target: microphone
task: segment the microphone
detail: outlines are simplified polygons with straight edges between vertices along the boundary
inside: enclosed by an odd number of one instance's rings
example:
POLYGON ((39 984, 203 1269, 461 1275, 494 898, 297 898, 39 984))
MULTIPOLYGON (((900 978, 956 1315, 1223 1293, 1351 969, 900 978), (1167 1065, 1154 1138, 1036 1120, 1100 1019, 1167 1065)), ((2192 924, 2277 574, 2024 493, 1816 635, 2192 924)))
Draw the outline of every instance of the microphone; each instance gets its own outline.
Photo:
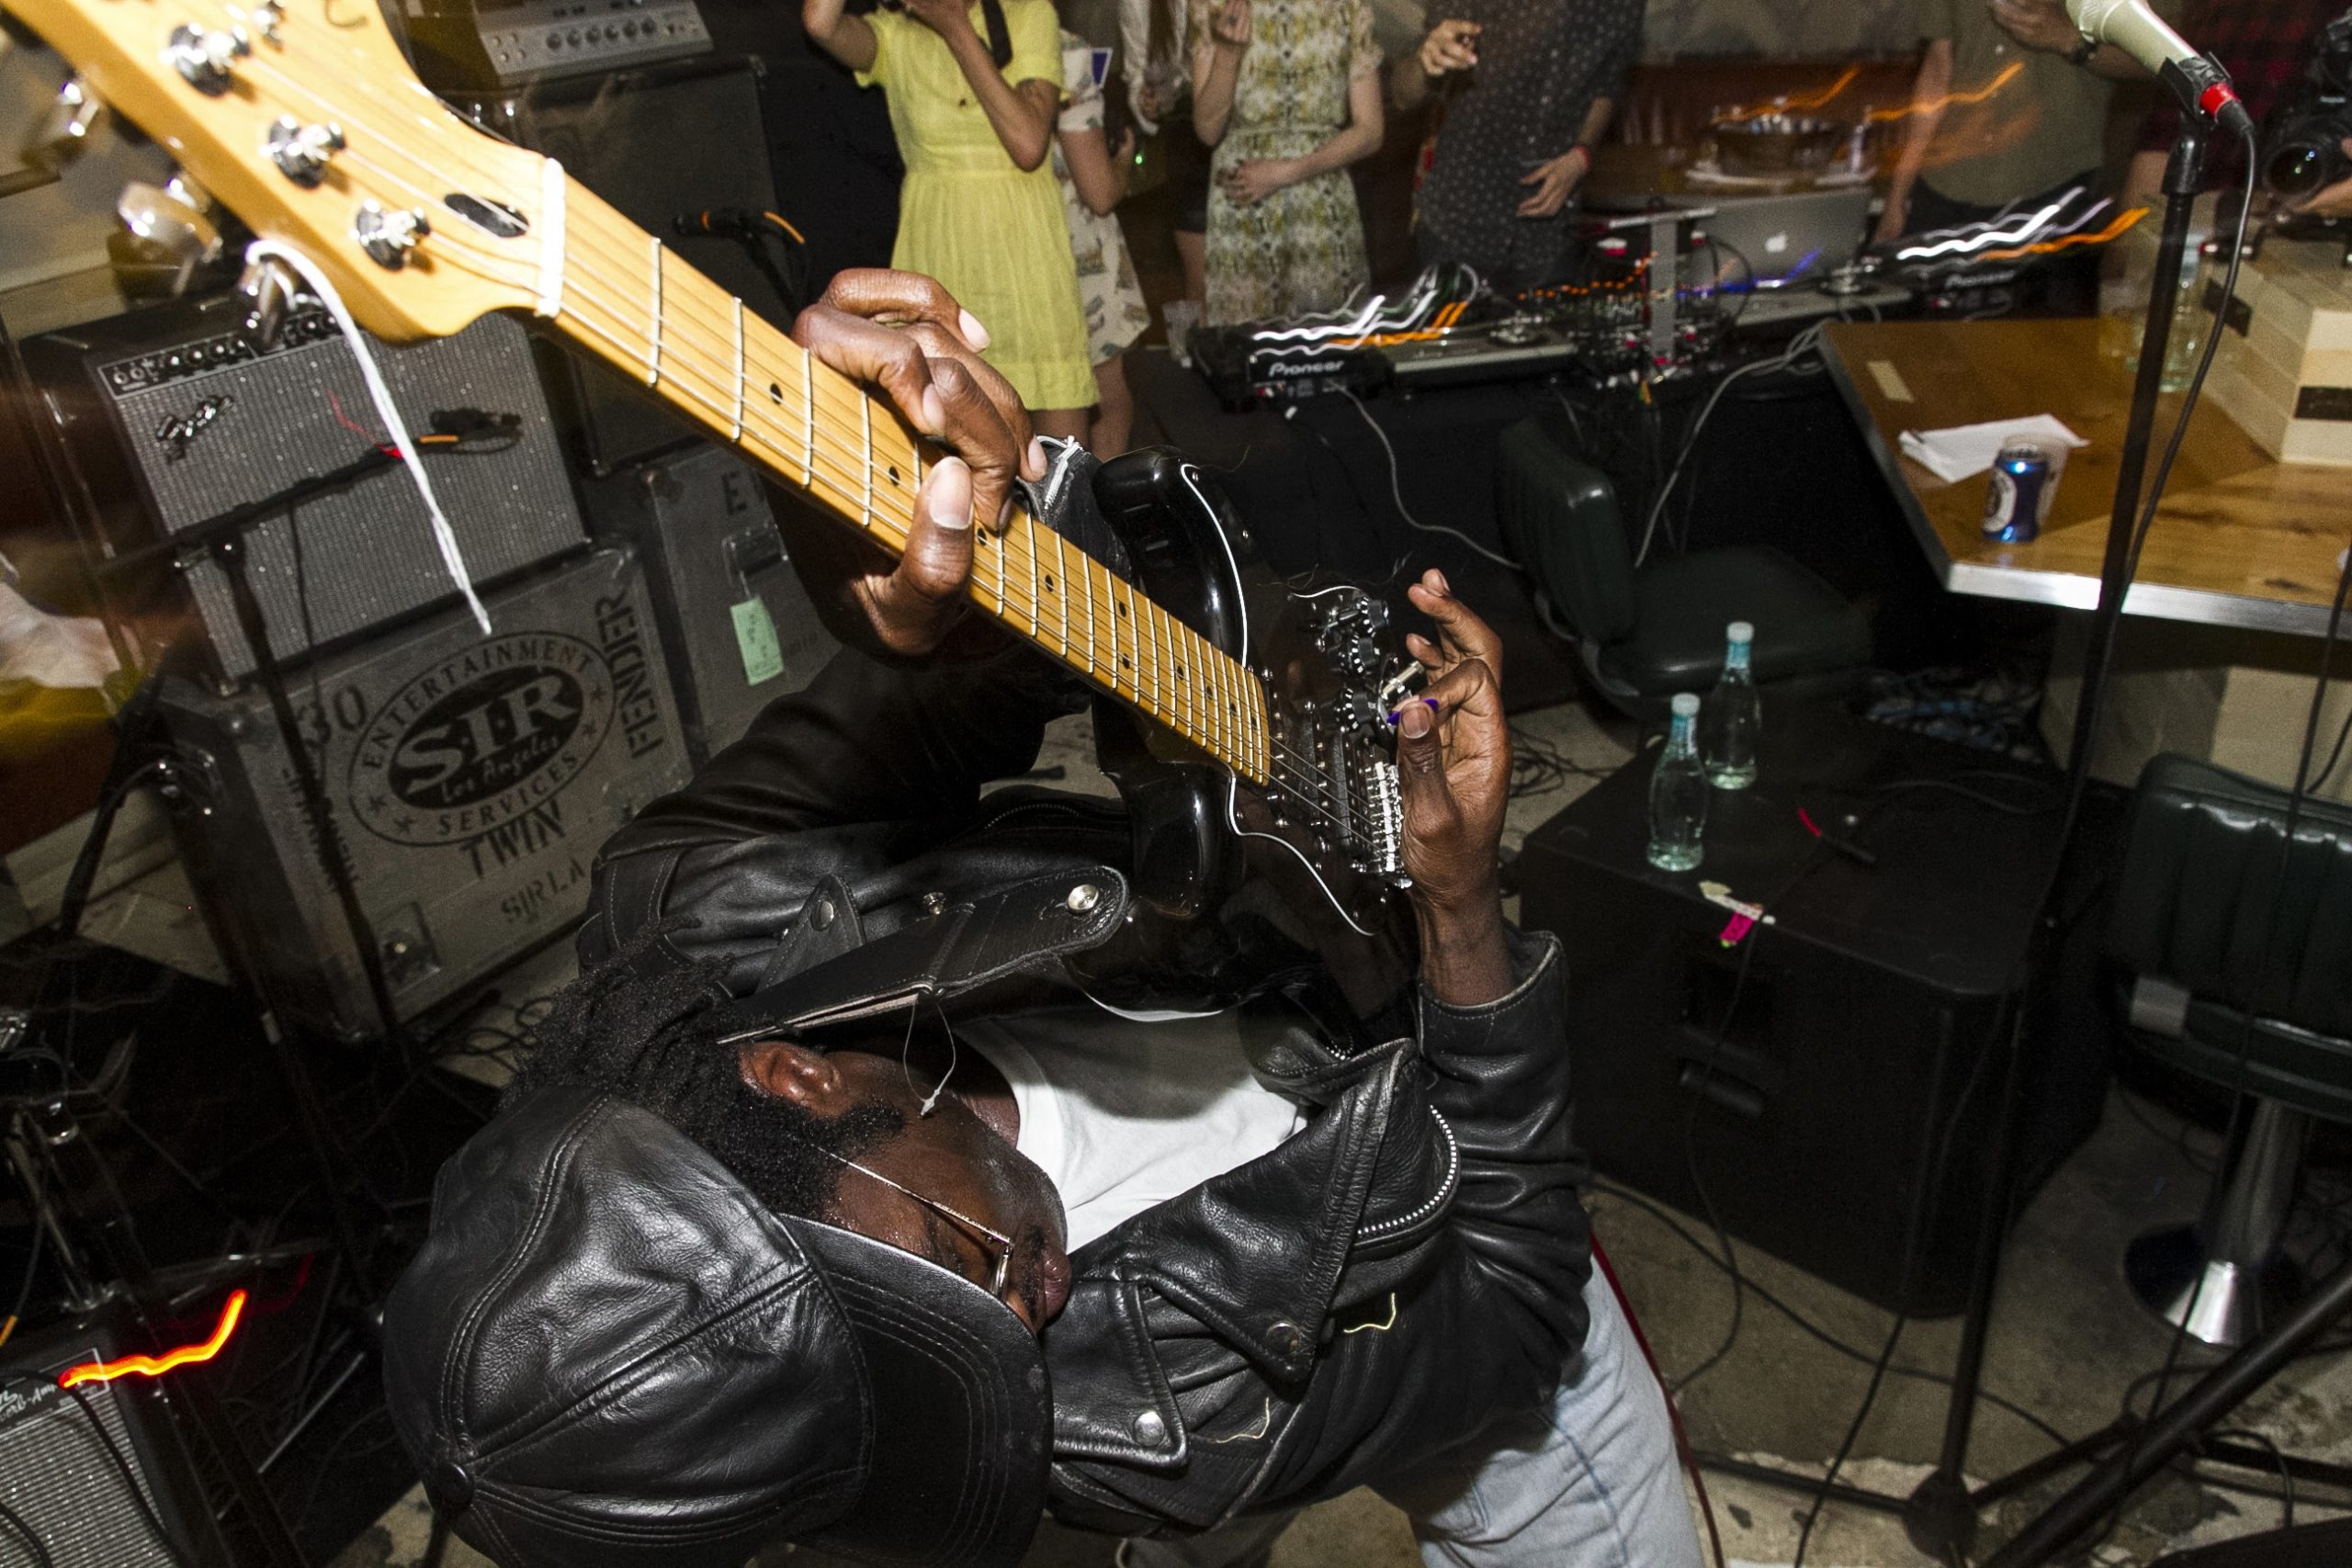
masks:
POLYGON ((2142 0, 2066 0, 2066 12, 2086 39, 2117 47, 2168 85, 2186 107, 2229 130, 2252 136, 2254 124, 2224 72, 2209 57, 2197 51, 2142 0))

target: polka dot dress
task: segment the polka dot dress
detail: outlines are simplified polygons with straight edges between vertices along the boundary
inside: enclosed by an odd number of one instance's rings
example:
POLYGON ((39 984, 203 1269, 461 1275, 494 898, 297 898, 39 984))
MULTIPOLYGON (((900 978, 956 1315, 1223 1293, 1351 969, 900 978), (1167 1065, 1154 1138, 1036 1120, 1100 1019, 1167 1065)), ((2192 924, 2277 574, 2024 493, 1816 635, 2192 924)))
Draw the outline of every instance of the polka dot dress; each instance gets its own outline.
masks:
POLYGON ((1569 209, 1550 219, 1520 218, 1515 210, 1532 190, 1521 183, 1538 165, 1567 152, 1577 141, 1586 116, 1596 97, 1620 97, 1641 43, 1642 0, 1431 0, 1429 22, 1456 18, 1479 22, 1476 69, 1450 79, 1434 154, 1419 191, 1418 211, 1423 252, 1430 259, 1465 262, 1505 287, 1527 287, 1555 279, 1563 265, 1571 231, 1569 209))

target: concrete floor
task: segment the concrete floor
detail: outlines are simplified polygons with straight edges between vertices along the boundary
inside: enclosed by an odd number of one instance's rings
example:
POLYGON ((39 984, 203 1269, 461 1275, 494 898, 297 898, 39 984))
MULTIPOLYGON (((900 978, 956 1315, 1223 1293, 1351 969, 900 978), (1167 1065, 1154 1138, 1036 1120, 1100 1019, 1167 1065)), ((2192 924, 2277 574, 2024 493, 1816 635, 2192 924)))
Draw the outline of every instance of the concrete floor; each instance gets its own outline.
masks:
MULTIPOLYGON (((2163 1361, 2170 1336, 2125 1290, 2119 1266, 2123 1245, 2144 1229, 2193 1216, 2201 1202, 2213 1140, 2193 1129, 2182 1137, 2169 1113, 2124 1100, 2117 1089, 2099 1130, 2057 1173, 2023 1214, 2011 1242, 1988 1354, 1985 1387, 2069 1438, 2094 1431, 2113 1416, 2128 1384, 2163 1361)), ((1749 1293, 1731 1352, 1679 1396, 1693 1445, 1817 1478, 1849 1426, 1892 1322, 1885 1313, 1763 1253, 1737 1247, 1740 1272, 1856 1353, 1840 1353, 1749 1293)), ((1597 1226, 1670 1384, 1707 1359, 1723 1341, 1734 1312, 1731 1281, 1713 1254, 1684 1237, 1705 1238, 1705 1222, 1601 1190, 1590 1198, 1597 1226)), ((1910 1325, 1840 1477, 1852 1485, 1904 1495, 1927 1473, 1939 1449, 1947 1400, 1934 1378, 1951 1365, 1960 1323, 1951 1319, 1910 1325)), ((2092 1561, 2108 1568, 2148 1562, 2164 1551, 2274 1526, 2278 1502, 2170 1475, 2143 1492, 2092 1561)), ((2233 1424, 2260 1431, 2290 1451, 2352 1463, 2352 1356, 2302 1359, 2241 1411, 2233 1424)), ((1405 1517, 1365 1492, 1307 1510, 1276 1547, 1272 1568, 1404 1568, 1418 1562, 1405 1517)), ((1792 1562, 1808 1499, 1797 1493, 1711 1474, 1706 1480, 1727 1559, 1758 1568, 1792 1562)), ((1835 1505, 1823 1511, 1804 1561, 1814 1568, 1936 1568, 1888 1515, 1835 1505)), ((1607 772, 1632 756, 1632 728, 1572 705, 1520 716, 1514 726, 1580 766, 1607 772)), ((2050 1450, 2053 1440, 2019 1415, 1982 1405, 1967 1469, 1977 1478, 2003 1473, 2050 1450)), ((420 1561, 428 1525, 420 1493, 413 1493, 333 1568, 401 1568, 420 1561)), ((1110 1543, 1046 1526, 1026 1568, 1096 1568, 1110 1562, 1110 1543)), ((1573 775, 1511 804, 1507 850, 1590 784, 1573 775)), ((1080 720, 1052 735, 1040 765, 1063 767, 1070 785, 1101 787, 1080 720)), ((1985 1520, 1979 1552, 2006 1536, 2073 1477, 1997 1508, 1985 1520)), ((444 1561, 458 1568, 483 1562, 459 1545, 444 1561)), ((2301 1497, 2297 1519, 2331 1517, 2301 1497)), ((806 1552, 787 1554, 811 1568, 831 1561, 806 1552)))

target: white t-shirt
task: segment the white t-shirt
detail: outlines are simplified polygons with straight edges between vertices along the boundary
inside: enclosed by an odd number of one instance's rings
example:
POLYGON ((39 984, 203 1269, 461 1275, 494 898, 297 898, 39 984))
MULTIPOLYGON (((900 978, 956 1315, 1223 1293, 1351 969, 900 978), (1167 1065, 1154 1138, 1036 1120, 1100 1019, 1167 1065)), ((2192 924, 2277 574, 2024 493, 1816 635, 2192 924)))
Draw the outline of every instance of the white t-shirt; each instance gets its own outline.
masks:
POLYGON ((1120 1017, 1086 1003, 1001 1015, 958 1025, 958 1036, 998 1067, 1012 1087, 1021 1120, 1016 1147, 1051 1177, 1065 1204, 1070 1250, 1075 1250, 1134 1215, 1272 1150, 1304 1123, 1297 1106, 1257 1083, 1244 1053, 1241 1012, 1145 1022, 1120 1017))

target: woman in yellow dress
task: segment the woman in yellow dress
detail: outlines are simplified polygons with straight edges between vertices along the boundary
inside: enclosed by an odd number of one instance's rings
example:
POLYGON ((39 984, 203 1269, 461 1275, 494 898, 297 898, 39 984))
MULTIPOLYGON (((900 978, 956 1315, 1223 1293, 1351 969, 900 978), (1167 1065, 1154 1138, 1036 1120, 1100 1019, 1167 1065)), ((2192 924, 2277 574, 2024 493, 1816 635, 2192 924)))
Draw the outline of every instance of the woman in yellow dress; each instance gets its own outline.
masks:
POLYGON ((906 170, 892 265, 936 277, 981 324, 983 357, 1015 388, 1042 434, 1080 436, 1096 396, 1085 325, 1058 187, 1046 162, 1062 98, 1058 23, 1050 0, 913 0, 862 17, 844 14, 843 0, 802 0, 803 21, 811 39, 868 83, 882 85, 906 170))

